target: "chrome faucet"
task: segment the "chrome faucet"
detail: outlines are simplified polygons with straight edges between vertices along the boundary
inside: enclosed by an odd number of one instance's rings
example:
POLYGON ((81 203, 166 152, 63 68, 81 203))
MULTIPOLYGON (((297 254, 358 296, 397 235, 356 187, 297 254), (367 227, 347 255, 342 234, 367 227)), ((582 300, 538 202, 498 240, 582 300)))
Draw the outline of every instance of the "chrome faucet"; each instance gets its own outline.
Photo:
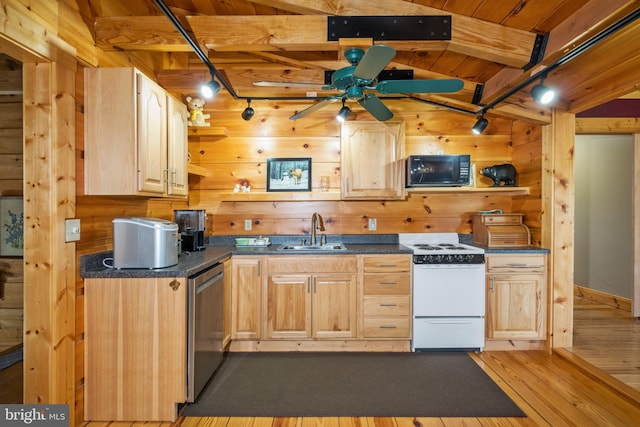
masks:
POLYGON ((322 216, 318 213, 317 212, 312 215, 311 226, 311 240, 310 244, 312 245, 316 245, 317 244, 316 233, 316 229, 320 230, 321 231, 325 231, 323 220, 322 216))

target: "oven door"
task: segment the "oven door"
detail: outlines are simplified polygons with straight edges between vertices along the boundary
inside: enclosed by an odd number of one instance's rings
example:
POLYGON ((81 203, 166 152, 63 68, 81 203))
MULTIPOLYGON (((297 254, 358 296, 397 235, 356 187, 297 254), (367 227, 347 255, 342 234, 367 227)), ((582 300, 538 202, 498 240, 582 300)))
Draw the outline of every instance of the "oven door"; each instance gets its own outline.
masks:
POLYGON ((414 264, 413 273, 413 317, 444 317, 467 316, 471 317, 484 316, 485 310, 485 271, 484 264, 443 265, 421 264, 414 264))

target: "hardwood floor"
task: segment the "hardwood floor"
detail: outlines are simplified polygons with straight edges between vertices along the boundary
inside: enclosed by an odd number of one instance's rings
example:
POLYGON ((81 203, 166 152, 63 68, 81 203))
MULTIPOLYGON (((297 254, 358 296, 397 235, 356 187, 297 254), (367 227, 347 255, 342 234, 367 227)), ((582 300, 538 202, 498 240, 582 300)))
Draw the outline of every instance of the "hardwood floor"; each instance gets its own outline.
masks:
MULTIPOLYGON (((571 349, 562 349, 550 354, 540 351, 501 351, 472 354, 474 359, 514 401, 527 414, 526 418, 409 418, 349 417, 299 418, 232 418, 222 417, 200 418, 179 418, 176 423, 116 423, 90 422, 87 427, 117 426, 200 427, 378 427, 519 426, 583 426, 640 426, 640 392, 636 386, 637 378, 634 372, 639 370, 640 337, 638 321, 611 308, 576 299, 575 304, 575 321, 576 345, 571 349), (603 339, 602 344, 590 345, 592 333, 594 340, 603 339), (602 371, 611 372, 613 377, 602 371), (628 385, 621 381, 630 381, 628 385)), ((0 375, 0 384, 7 384, 0 375)))
POLYGON ((610 306, 584 298, 575 298, 574 303, 574 343, 570 351, 581 358, 628 385, 640 391, 640 319, 631 317, 630 311, 614 309, 610 306))

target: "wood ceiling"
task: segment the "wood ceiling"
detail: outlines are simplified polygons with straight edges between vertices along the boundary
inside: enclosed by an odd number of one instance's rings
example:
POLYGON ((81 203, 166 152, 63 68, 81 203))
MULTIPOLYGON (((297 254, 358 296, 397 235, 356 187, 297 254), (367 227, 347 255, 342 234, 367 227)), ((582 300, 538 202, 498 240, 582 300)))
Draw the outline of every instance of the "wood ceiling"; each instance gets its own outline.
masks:
MULTIPOLYGON (((554 107, 577 113, 640 89, 640 20, 635 18, 640 8, 640 0, 548 0, 544 1, 510 0, 387 0, 379 2, 361 0, 163 0, 197 42, 239 97, 304 97, 316 90, 321 97, 337 93, 302 87, 259 87, 252 84, 256 81, 296 81, 324 83, 324 70, 336 70, 349 65, 342 55, 346 48, 381 43, 394 47, 398 52, 387 69, 412 69, 416 79, 457 78, 464 80, 464 89, 452 94, 415 95, 433 103, 473 112, 500 100, 489 113, 549 123, 550 111, 534 104, 529 93, 534 83, 524 84, 550 66, 545 84, 558 89, 560 98, 554 107), (353 16, 451 15, 451 41, 399 41, 356 38, 327 41, 327 16, 353 16), (569 61, 567 55, 626 18, 629 22, 569 61), (534 46, 543 39, 547 45, 535 59, 534 46)), ((196 93, 199 85, 210 79, 209 70, 153 0, 89 0, 77 2, 90 28, 94 28, 96 45, 104 50, 120 50, 150 64, 160 84, 173 93, 196 93)))

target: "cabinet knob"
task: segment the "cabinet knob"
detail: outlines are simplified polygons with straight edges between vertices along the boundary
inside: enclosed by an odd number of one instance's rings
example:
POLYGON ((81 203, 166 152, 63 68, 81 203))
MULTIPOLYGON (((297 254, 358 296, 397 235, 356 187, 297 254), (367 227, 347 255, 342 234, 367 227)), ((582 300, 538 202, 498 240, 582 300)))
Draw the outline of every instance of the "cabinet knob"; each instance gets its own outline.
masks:
POLYGON ((179 280, 173 279, 169 284, 173 291, 177 291, 179 288, 181 284, 179 280))

